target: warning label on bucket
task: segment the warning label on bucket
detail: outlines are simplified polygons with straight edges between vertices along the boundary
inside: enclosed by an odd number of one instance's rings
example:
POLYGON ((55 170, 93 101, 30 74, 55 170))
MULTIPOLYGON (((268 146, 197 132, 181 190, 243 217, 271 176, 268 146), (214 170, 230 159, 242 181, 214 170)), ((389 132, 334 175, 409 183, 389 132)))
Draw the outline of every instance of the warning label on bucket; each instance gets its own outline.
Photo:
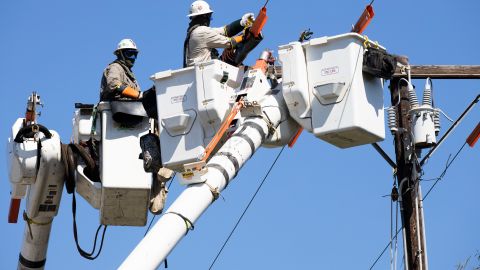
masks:
POLYGON ((323 76, 327 76, 339 73, 339 68, 338 66, 334 66, 334 67, 323 68, 321 71, 321 75, 323 76))

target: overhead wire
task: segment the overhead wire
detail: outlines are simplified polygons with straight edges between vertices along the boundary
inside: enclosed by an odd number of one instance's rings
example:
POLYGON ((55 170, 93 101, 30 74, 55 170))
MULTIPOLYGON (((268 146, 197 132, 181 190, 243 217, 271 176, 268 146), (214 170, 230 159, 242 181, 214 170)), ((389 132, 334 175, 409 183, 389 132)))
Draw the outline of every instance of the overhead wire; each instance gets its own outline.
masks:
POLYGON ((212 268, 219 257, 233 234, 247 211, 251 205, 256 196, 263 185, 280 156, 285 148, 285 146, 283 146, 277 155, 263 179, 257 188, 255 192, 247 205, 228 236, 214 259, 211 264, 208 270, 212 269, 212 268))
POLYGON ((439 177, 438 176, 436 180, 434 183, 430 188, 425 195, 422 200, 425 200, 429 194, 435 187, 438 182, 443 178, 451 165, 453 163, 460 153, 464 148, 467 143, 466 141, 460 148, 455 155, 451 161, 450 158, 451 155, 450 155, 445 168, 444 170, 439 177))
MULTIPOLYGON (((456 159, 467 143, 465 142, 460 148, 455 155, 451 161, 450 158, 447 160, 447 164, 444 170, 438 178, 437 176, 435 183, 432 185, 423 198, 422 201, 424 201, 430 193, 435 187, 438 182, 445 176, 449 168, 456 159)), ((397 239, 398 234, 402 231, 403 227, 403 224, 397 231, 395 235, 392 240, 390 240, 383 250, 381 252, 372 265, 369 269, 371 270, 377 263, 391 244, 393 239, 397 239)))

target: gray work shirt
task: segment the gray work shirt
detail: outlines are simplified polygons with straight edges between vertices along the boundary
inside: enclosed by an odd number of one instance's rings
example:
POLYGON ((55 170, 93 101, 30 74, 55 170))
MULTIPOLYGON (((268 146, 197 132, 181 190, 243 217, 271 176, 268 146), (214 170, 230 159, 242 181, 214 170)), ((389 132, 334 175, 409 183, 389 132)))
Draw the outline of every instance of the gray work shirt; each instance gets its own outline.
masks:
POLYGON ((225 27, 212 28, 205 26, 199 26, 193 30, 190 36, 189 44, 188 44, 186 60, 187 66, 191 66, 200 63, 211 60, 211 48, 226 48, 231 46, 231 39, 227 37, 225 31, 225 27))
POLYGON ((137 90, 137 91, 141 91, 140 87, 137 82, 132 72, 130 70, 130 77, 124 67, 119 63, 113 62, 106 67, 103 73, 101 83, 100 96, 100 100, 116 100, 122 98, 120 94, 117 90, 119 86, 123 85, 131 87, 137 90))

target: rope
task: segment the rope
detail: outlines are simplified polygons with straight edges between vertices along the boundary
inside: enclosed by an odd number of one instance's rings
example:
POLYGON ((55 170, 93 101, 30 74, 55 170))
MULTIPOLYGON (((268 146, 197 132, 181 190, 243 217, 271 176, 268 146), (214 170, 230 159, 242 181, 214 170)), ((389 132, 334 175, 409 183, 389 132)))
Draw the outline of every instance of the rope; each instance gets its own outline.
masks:
MULTIPOLYGON (((463 149, 467 143, 465 142, 460 148, 455 155, 452 160, 448 159, 447 164, 444 170, 441 175, 437 178, 435 182, 430 188, 423 198, 422 201, 426 201, 425 200, 430 193, 434 188, 439 181, 444 177, 449 168, 458 156, 459 154, 463 149)), ((398 229, 395 235, 391 241, 387 244, 380 254, 369 269, 371 270, 376 264, 383 255, 388 248, 392 242, 393 239, 396 239, 399 232, 403 229, 403 224, 400 229, 398 229)))
MULTIPOLYGON (((144 234, 144 238, 150 229, 152 227, 150 226, 154 223, 153 222, 158 215, 152 215, 152 218, 144 234)), ((167 190, 170 190, 170 187, 173 182, 174 179, 176 175, 176 172, 172 177, 169 184, 167 188, 167 190)))
POLYGON ((33 240, 33 234, 31 228, 31 224, 37 225, 39 226, 43 226, 48 225, 52 223, 53 219, 49 220, 51 221, 43 222, 39 222, 32 220, 34 219, 29 218, 26 212, 24 210, 23 212, 23 218, 26 223, 27 221, 27 226, 28 226, 30 238, 33 240))
POLYGON ((194 230, 194 226, 193 222, 191 222, 188 218, 181 214, 176 212, 168 212, 164 214, 174 214, 178 216, 184 220, 186 227, 186 231, 185 235, 187 235, 190 230, 194 230))
POLYGON ((83 250, 80 246, 78 242, 78 236, 76 220, 76 203, 75 192, 73 192, 72 195, 72 206, 73 224, 73 228, 74 238, 77 249, 81 256, 85 258, 90 260, 94 260, 99 256, 101 252, 103 247, 104 237, 108 226, 100 224, 98 228, 97 229, 94 240, 94 244, 91 252, 87 252, 83 250), (100 230, 103 226, 103 229, 100 246, 98 251, 96 255, 94 257, 93 254, 95 253, 98 235, 100 230))
POLYGON ((212 268, 222 252, 226 245, 238 226, 247 211, 267 178, 277 161, 283 151, 285 147, 286 146, 283 146, 277 155, 274 161, 267 172, 257 189, 250 200, 243 212, 237 221, 235 225, 227 238, 220 249, 215 258, 212 262, 208 270, 212 269, 212 268))
MULTIPOLYGON (((390 245, 392 241, 388 242, 387 244, 380 254, 376 259, 370 268, 369 268, 370 270, 373 269, 373 268, 383 255, 390 245)), ((394 235, 394 239, 396 239, 397 235, 402 231, 403 227, 403 225, 401 228, 397 230, 396 234, 394 235)))
MULTIPOLYGON (((144 234, 144 238, 150 229, 153 223, 153 222, 158 215, 152 215, 152 218, 144 234)), ((171 179, 169 184, 167 188, 167 190, 170 190, 170 186, 172 185, 174 178, 175 180, 176 173, 177 172, 175 172, 171 179)), ((168 262, 166 257, 164 261, 165 268, 168 268, 168 262)))

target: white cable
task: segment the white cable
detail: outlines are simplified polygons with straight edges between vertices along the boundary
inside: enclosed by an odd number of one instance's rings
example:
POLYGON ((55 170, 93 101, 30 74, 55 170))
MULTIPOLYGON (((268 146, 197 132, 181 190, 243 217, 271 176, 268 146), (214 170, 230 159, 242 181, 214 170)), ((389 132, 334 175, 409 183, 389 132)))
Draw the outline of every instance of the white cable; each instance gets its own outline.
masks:
POLYGON ((447 114, 440 109, 438 108, 435 109, 442 113, 445 117, 446 118, 451 122, 454 122, 454 120, 450 118, 447 114))

